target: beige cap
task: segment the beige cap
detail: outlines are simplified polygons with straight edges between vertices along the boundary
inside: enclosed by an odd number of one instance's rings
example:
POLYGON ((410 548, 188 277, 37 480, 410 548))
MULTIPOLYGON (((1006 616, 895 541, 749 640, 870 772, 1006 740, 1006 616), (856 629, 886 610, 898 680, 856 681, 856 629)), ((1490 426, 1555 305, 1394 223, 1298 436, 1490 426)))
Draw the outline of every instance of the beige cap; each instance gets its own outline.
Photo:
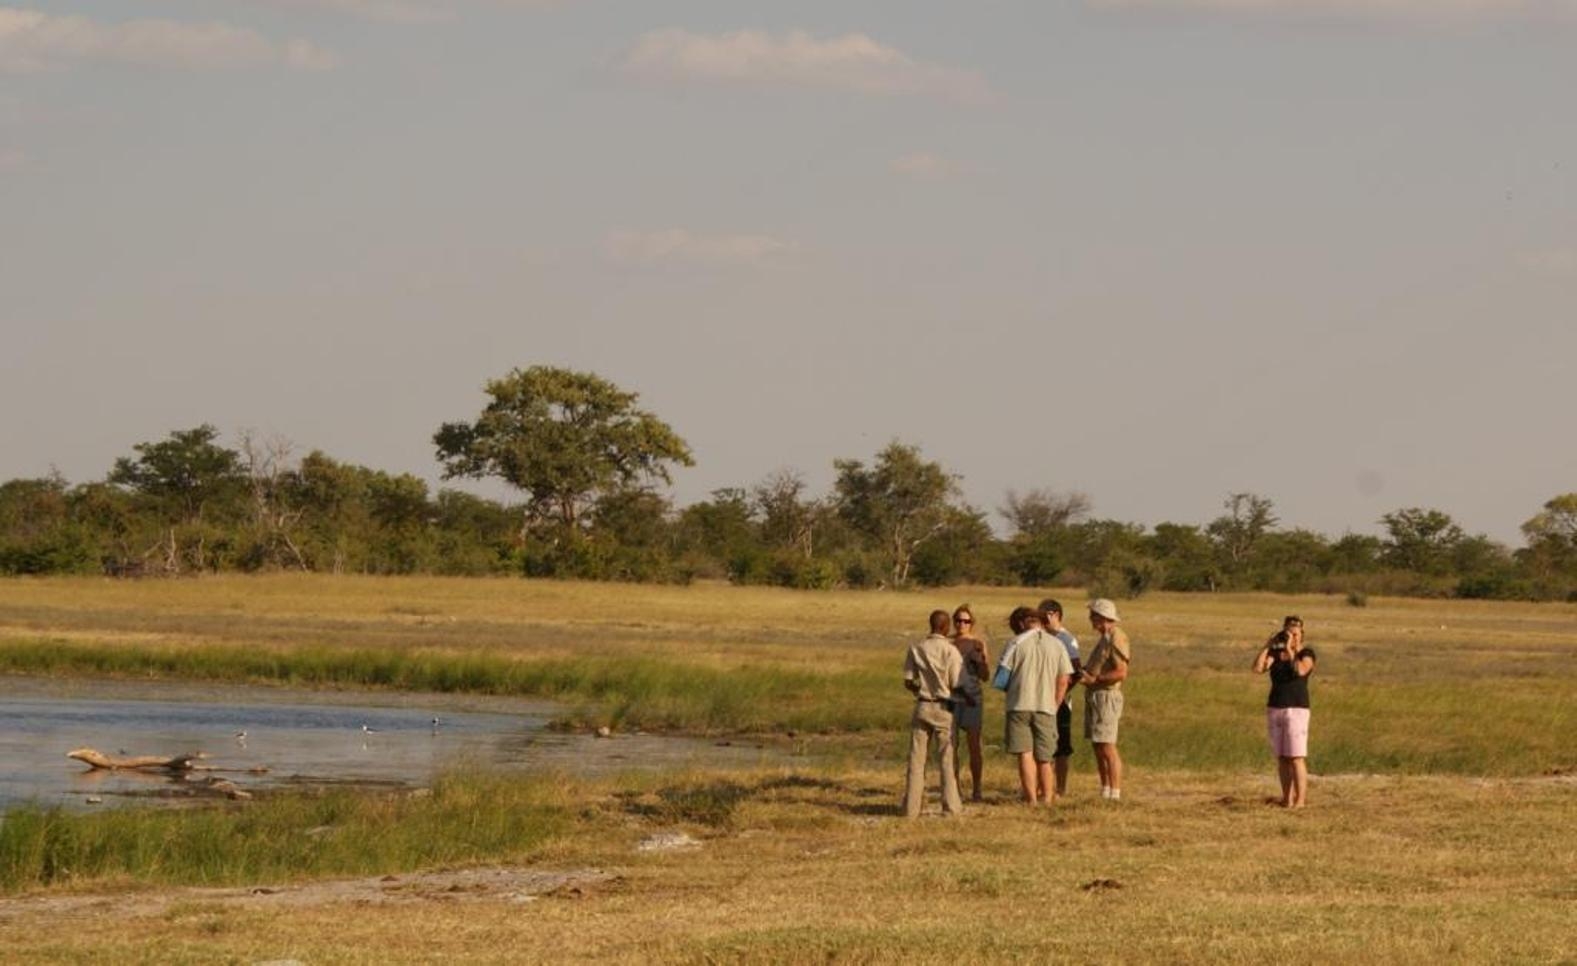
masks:
POLYGON ((1115 604, 1111 599, 1099 598, 1091 601, 1088 608, 1091 613, 1115 622, 1120 622, 1115 604))

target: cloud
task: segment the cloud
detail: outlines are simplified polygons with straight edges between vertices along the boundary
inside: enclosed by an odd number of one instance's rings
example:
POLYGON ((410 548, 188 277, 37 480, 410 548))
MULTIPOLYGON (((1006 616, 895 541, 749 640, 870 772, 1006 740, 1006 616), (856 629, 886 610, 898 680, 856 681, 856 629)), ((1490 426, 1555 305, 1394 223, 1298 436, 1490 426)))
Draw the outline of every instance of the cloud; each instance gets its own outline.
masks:
POLYGON ((1558 248, 1526 252, 1519 256, 1519 261, 1525 269, 1537 274, 1562 278, 1577 278, 1577 248, 1558 248))
POLYGON ((768 236, 747 234, 700 236, 678 228, 655 231, 616 228, 607 234, 603 246, 605 255, 612 261, 633 265, 654 265, 673 264, 699 266, 762 266, 778 263, 798 249, 795 244, 768 236))
POLYGON ((109 23, 78 16, 53 16, 40 11, 0 6, 0 73, 23 73, 64 68, 75 64, 98 63, 191 70, 276 66, 319 71, 335 65, 335 55, 303 39, 278 44, 250 29, 217 22, 180 22, 154 19, 109 23))
POLYGON ((1570 0, 1085 0, 1088 5, 1100 8, 1236 14, 1353 20, 1450 24, 1486 20, 1560 21, 1577 23, 1577 4, 1570 0))
POLYGON ((917 152, 894 159, 889 166, 893 173, 918 181, 928 181, 941 180, 960 173, 960 166, 955 162, 927 152, 917 152))
POLYGON ((670 27, 643 35, 624 53, 619 67, 630 76, 658 82, 691 82, 846 91, 870 95, 920 95, 962 102, 977 102, 989 99, 991 91, 984 79, 974 72, 922 63, 859 32, 819 40, 805 31, 792 31, 778 38, 757 29, 707 35, 670 27))
POLYGON ((372 21, 407 24, 422 24, 440 22, 453 19, 455 15, 455 3, 417 0, 252 0, 257 4, 276 8, 295 9, 315 9, 372 21))
POLYGON ((559 5, 559 0, 251 0, 256 4, 278 8, 314 9, 370 21, 401 24, 426 24, 447 22, 458 18, 465 7, 483 7, 540 9, 559 5))

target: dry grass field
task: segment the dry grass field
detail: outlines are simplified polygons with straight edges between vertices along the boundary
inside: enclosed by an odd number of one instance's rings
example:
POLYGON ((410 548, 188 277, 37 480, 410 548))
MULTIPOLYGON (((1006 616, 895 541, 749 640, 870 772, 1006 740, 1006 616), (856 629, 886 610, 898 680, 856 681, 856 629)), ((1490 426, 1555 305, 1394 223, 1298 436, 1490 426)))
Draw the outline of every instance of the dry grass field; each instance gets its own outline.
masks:
MULTIPOLYGON (((88 867, 109 816, 28 816, 49 834, 0 836, 0 860, 17 870, 0 903, 0 961, 301 962, 561 961, 936 962, 953 960, 1261 962, 1572 961, 1577 910, 1577 728, 1577 606, 1376 599, 1360 609, 1337 597, 1155 595, 1119 604, 1136 649, 1123 744, 1130 767, 1121 804, 1097 799, 1086 745, 1078 750, 1070 797, 1049 810, 1017 805, 1008 761, 988 750, 987 801, 958 819, 897 816, 906 703, 897 675, 903 649, 931 609, 970 600, 1000 642, 1006 612, 1038 592, 980 588, 934 593, 808 593, 724 587, 641 587, 548 582, 279 576, 152 582, 53 580, 0 582, 0 668, 11 673, 159 675, 333 687, 430 687, 554 696, 571 704, 572 719, 700 732, 794 733, 824 756, 777 770, 599 779, 458 776, 426 800, 345 807, 338 822, 392 843, 454 839, 476 850, 391 847, 361 864, 268 864, 267 842, 289 852, 325 821, 309 802, 267 801, 228 806, 203 847, 262 853, 256 866, 219 868, 182 855, 180 814, 124 819, 117 836, 163 843, 80 873, 28 864, 47 847, 88 867), (1261 735, 1264 682, 1246 671, 1254 647, 1291 612, 1302 614, 1322 661, 1315 680, 1311 807, 1295 814, 1265 805, 1276 783, 1261 735), (570 875, 577 885, 497 892, 466 886, 415 892, 405 877, 418 868, 480 866, 570 875), (349 892, 281 902, 312 877, 394 874, 382 887, 388 902, 349 892), (639 851, 648 835, 684 832, 699 844, 670 851, 639 851)), ((1064 590, 1059 596, 1077 615, 1084 595, 1064 590)))
POLYGON ((1327 776, 1315 781, 1311 808, 1294 814, 1262 804, 1271 783, 1257 776, 1146 771, 1119 806, 1099 802, 1087 777, 1057 807, 1033 811, 1011 801, 1003 779, 993 783, 991 799, 956 821, 930 815, 912 823, 893 814, 895 769, 839 768, 587 785, 561 780, 552 792, 575 817, 572 829, 549 843, 495 857, 495 866, 593 877, 586 884, 534 893, 473 894, 458 887, 408 900, 409 876, 378 880, 389 901, 361 897, 287 905, 288 881, 262 880, 263 891, 200 892, 142 887, 124 878, 0 901, 0 960, 144 962, 549 962, 564 961, 815 962, 1086 961, 1109 962, 1570 962, 1573 913, 1577 903, 1577 839, 1572 830, 1574 784, 1558 779, 1327 776), (700 845, 670 852, 639 852, 646 836, 680 830, 700 845))

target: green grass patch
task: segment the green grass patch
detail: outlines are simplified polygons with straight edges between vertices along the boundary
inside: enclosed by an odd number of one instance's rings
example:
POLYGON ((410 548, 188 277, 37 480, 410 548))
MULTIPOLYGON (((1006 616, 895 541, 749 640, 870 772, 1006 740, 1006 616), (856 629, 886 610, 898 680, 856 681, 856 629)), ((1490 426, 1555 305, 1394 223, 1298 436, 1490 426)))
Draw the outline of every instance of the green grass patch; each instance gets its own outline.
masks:
MULTIPOLYGON (((1318 773, 1537 775, 1577 765, 1568 737, 1574 725, 1571 684, 1562 680, 1405 681, 1386 676, 1361 684, 1337 680, 1311 682, 1310 768, 1318 773)), ((1121 742, 1124 758, 1149 767, 1227 771, 1270 764, 1264 714, 1264 680, 1240 680, 1216 675, 1136 676, 1127 684, 1121 742)), ((1082 724, 1075 722, 1075 733, 1082 738, 1082 724)))
POLYGON ((903 714, 882 692, 902 692, 891 679, 871 673, 836 676, 763 664, 729 669, 695 666, 670 658, 588 655, 571 658, 519 658, 486 652, 458 653, 431 650, 343 648, 315 645, 275 649, 212 644, 180 647, 36 640, 0 644, 0 673, 156 678, 517 696, 559 700, 573 705, 566 719, 575 724, 609 723, 619 727, 697 733, 800 731, 817 733, 856 732, 891 727, 903 714))
POLYGON ((523 858, 569 826, 571 819, 548 778, 449 776, 438 781, 427 795, 340 790, 324 794, 287 793, 243 804, 185 809, 141 808, 84 814, 32 807, 12 808, 0 821, 0 891, 11 892, 78 881, 129 878, 145 883, 196 885, 235 885, 317 876, 385 874, 454 863, 523 858))
MULTIPOLYGON (((889 758, 906 754, 909 705, 896 671, 866 657, 838 676, 757 661, 732 668, 693 665, 670 655, 634 656, 586 654, 565 658, 405 648, 375 649, 314 645, 274 648, 218 644, 174 646, 37 640, 0 644, 0 672, 200 680, 319 687, 486 694, 548 699, 568 705, 558 724, 696 734, 785 733, 870 736, 889 758)), ((1387 669, 1362 680, 1327 674, 1312 683, 1314 708, 1310 762, 1315 772, 1445 773, 1529 776, 1577 766, 1564 738, 1574 724, 1571 678, 1470 675, 1419 680, 1387 669)), ((1144 767, 1223 770, 1264 767, 1268 759, 1264 733, 1264 680, 1247 673, 1176 667, 1137 675, 1128 682, 1121 744, 1127 761, 1144 767)), ((1001 740, 1001 696, 994 691, 987 698, 987 743, 1001 740)), ((1084 751, 1082 723, 1075 714, 1076 746, 1084 751)))

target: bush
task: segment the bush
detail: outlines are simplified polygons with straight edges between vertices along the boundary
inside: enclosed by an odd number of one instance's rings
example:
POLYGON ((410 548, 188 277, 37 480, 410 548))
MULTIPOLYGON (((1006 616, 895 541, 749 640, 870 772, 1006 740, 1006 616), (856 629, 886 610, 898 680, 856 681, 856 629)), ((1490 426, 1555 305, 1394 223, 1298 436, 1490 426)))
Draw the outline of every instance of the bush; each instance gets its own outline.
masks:
POLYGON ((1359 591, 1349 591, 1346 596, 1346 601, 1349 606, 1362 608, 1368 606, 1368 595, 1359 591))
POLYGON ((818 590, 830 590, 838 584, 838 571, 836 565, 830 561, 822 559, 802 560, 794 574, 792 586, 797 589, 818 590))
POLYGON ((86 574, 97 571, 99 554, 91 539, 84 533, 75 529, 56 532, 34 540, 0 545, 0 575, 86 574))
POLYGON ((1518 600, 1537 599, 1537 593, 1530 583, 1517 579, 1508 573, 1502 572, 1463 578, 1457 584, 1455 596, 1466 599, 1485 599, 1518 600))

